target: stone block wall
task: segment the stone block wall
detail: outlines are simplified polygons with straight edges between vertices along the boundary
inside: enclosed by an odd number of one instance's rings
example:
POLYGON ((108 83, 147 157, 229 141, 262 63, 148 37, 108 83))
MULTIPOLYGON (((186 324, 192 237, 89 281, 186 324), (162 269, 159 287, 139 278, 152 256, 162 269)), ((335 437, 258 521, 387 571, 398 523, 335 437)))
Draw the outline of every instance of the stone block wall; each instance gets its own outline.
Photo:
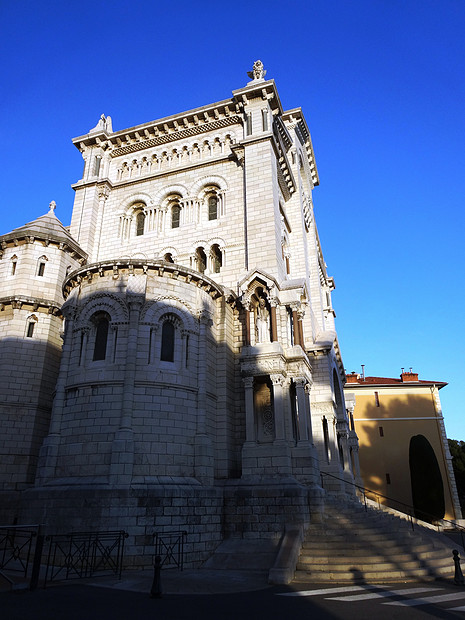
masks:
POLYGON ((129 489, 94 486, 90 487, 68 486, 63 494, 63 488, 33 489, 23 494, 19 516, 19 523, 43 523, 45 534, 56 534, 76 531, 125 530, 129 535, 125 543, 125 566, 129 568, 150 568, 154 561, 154 535, 185 531, 185 568, 197 567, 208 558, 223 538, 222 490, 194 484, 190 485, 176 484, 175 479, 162 478, 159 485, 150 486, 136 485, 129 489))
POLYGON ((285 480, 240 482, 236 484, 226 484, 224 491, 224 533, 226 538, 233 537, 256 539, 263 539, 281 536, 286 525, 293 524, 307 526, 310 521, 310 503, 309 488, 298 484, 292 479, 285 480))

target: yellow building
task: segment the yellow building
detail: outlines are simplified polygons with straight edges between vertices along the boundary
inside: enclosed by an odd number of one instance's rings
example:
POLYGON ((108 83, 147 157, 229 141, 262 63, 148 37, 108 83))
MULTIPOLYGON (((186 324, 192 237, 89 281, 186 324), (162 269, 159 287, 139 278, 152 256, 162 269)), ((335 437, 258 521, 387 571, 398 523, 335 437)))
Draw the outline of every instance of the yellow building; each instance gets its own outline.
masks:
POLYGON ((361 475, 365 487, 379 494, 376 499, 401 511, 408 512, 408 506, 414 507, 413 514, 430 522, 442 517, 453 520, 462 518, 445 428, 439 395, 439 390, 448 384, 443 382, 419 380, 417 373, 403 370, 399 379, 367 376, 353 373, 347 375, 347 382, 344 389, 346 402, 355 404, 351 416, 351 423, 359 438, 359 452, 361 475))

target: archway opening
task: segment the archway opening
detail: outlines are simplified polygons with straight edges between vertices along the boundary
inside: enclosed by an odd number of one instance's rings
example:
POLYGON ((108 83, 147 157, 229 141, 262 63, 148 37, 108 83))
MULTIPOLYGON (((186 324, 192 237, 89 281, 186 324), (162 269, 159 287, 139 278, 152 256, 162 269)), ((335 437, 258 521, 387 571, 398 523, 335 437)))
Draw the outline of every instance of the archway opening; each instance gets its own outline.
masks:
POLYGON ((415 517, 428 522, 432 522, 444 517, 445 511, 444 488, 442 477, 437 459, 433 448, 427 438, 422 435, 416 435, 411 437, 409 449, 409 461, 412 495, 415 517))

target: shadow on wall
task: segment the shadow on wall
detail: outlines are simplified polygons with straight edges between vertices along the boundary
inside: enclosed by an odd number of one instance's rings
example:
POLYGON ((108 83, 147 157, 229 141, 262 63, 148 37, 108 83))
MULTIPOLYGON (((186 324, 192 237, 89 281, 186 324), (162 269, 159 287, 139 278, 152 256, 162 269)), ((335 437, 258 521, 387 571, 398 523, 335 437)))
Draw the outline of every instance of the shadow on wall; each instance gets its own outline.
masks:
POLYGON ((2 431, 0 437, 0 488, 18 490, 33 484, 39 451, 48 430, 54 393, 61 355, 61 349, 46 341, 26 337, 22 338, 13 338, 7 337, 0 340, 0 427, 2 431))

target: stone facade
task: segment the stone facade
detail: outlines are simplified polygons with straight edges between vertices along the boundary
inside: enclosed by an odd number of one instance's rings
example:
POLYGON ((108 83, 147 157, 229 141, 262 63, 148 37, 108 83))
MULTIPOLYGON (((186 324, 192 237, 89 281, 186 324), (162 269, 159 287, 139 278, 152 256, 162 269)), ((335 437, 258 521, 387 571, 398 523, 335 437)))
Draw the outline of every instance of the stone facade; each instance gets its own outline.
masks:
POLYGON ((0 238, 4 250, 0 266, 9 284, 2 292, 0 322, 5 350, 15 351, 16 366, 10 364, 2 416, 10 421, 2 449, 9 467, 0 472, 9 519, 40 520, 51 530, 124 528, 130 532, 128 550, 134 564, 142 564, 151 534, 180 528, 189 532, 188 564, 202 562, 224 536, 279 536, 288 523, 306 524, 321 508, 320 472, 333 474, 333 491, 344 493, 343 479, 353 483, 356 446, 350 434, 342 387, 345 378, 337 341, 331 298, 334 282, 326 271, 313 212, 312 191, 319 182, 310 135, 300 107, 284 112, 273 80, 265 80, 263 70, 254 70, 251 81, 229 99, 115 133, 110 118, 103 115, 95 128, 74 140, 85 161, 83 178, 74 185, 76 196, 69 233, 51 213, 27 225, 29 241, 21 228, 0 238), (30 393, 44 398, 23 415, 29 404, 24 391, 13 387, 20 372, 33 381, 30 393), (13 426, 22 418, 30 436, 24 446, 15 442, 13 426), (27 333, 34 307, 41 308, 39 330, 27 333), (60 229, 61 242, 37 231, 44 225, 60 229), (31 345, 47 349, 50 361, 30 349, 31 345), (30 295, 27 302, 15 301, 23 288, 30 295), (33 276, 41 262, 47 260, 44 274, 33 276), (24 462, 22 474, 11 462, 24 462), (59 340, 63 320, 63 348, 59 340))

